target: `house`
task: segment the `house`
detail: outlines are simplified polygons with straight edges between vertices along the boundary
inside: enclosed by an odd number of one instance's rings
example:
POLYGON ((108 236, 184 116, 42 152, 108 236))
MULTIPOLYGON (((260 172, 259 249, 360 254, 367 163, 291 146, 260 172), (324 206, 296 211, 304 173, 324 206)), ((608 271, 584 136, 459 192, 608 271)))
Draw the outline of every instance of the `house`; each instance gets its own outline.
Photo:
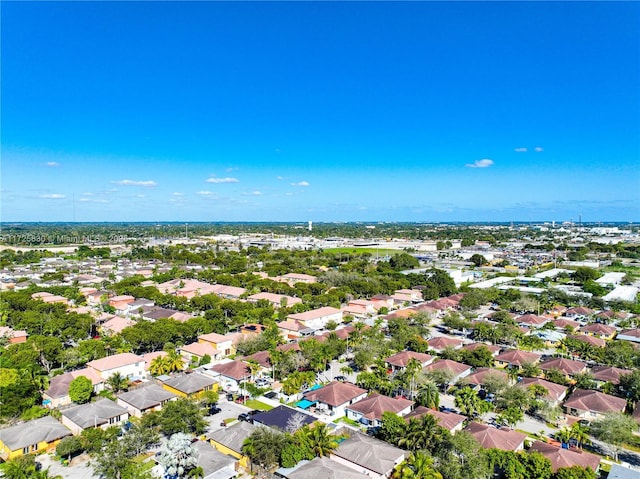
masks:
POLYGON ((142 356, 145 363, 145 371, 149 371, 150 366, 152 361, 158 357, 164 357, 168 356, 168 353, 164 351, 157 351, 153 352, 147 353, 143 355, 142 356))
POLYGON ((565 311, 564 316, 571 319, 583 320, 594 314, 594 310, 584 307, 574 307, 576 308, 571 308, 565 311))
POLYGON ((613 339, 617 331, 616 327, 599 323, 591 323, 587 325, 582 327, 578 332, 584 335, 593 336, 601 339, 608 340, 613 339))
POLYGON ((212 378, 199 373, 194 372, 189 374, 185 373, 171 377, 163 381, 163 388, 181 397, 195 397, 204 392, 211 390, 215 391, 218 387, 216 381, 212 378))
POLYGON ((230 455, 224 454, 212 446, 209 442, 203 441, 194 441, 191 446, 197 451, 197 462, 196 467, 201 467, 203 471, 202 479, 230 479, 237 476, 236 467, 237 460, 230 455))
POLYGON ((426 366, 423 370, 426 373, 438 371, 448 371, 451 375, 450 383, 454 383, 469 375, 473 369, 469 366, 452 360, 444 359, 439 359, 434 362, 426 366))
POLYGON ((624 340, 633 342, 640 343, 640 328, 636 328, 632 329, 626 329, 622 331, 615 337, 619 340, 624 340))
POLYGON ((527 327, 532 328, 537 328, 541 327, 549 321, 550 321, 550 318, 533 314, 527 314, 520 316, 516 317, 515 320, 516 324, 527 327))
POLYGON ((61 439, 72 434, 70 430, 51 416, 47 416, 22 423, 0 430, 0 457, 5 461, 11 460, 23 455, 54 451, 61 439))
POLYGON ((135 301, 135 297, 128 295, 121 295, 115 296, 110 298, 108 304, 117 310, 122 310, 122 311, 126 310, 126 305, 135 301))
POLYGON ((558 405, 566 396, 568 389, 567 387, 539 378, 524 378, 517 383, 517 386, 524 388, 529 388, 530 386, 537 385, 544 387, 547 391, 545 398, 554 405, 558 405))
POLYGON ((290 307, 296 304, 302 303, 302 300, 300 298, 272 293, 265 292, 261 292, 250 296, 246 300, 251 303, 256 303, 262 300, 266 301, 271 304, 274 308, 278 309, 282 306, 290 307))
POLYGON ((316 421, 315 417, 300 410, 283 405, 280 405, 268 411, 263 411, 253 415, 253 421, 254 425, 262 425, 268 427, 274 428, 292 433, 304 425, 312 424, 316 421))
POLYGON ((309 284, 317 282, 317 278, 314 276, 305 274, 297 273, 287 273, 287 274, 280 276, 274 278, 274 281, 285 282, 292 286, 296 283, 304 283, 309 284))
POLYGON ((246 293, 246 288, 217 284, 212 286, 213 290, 213 293, 222 298, 227 299, 240 299, 240 297, 246 293))
POLYGON ((419 362, 422 368, 432 363, 434 359, 431 355, 412 351, 402 351, 384 359, 385 361, 392 371, 395 372, 404 371, 404 370, 411 360, 415 360, 419 362))
POLYGON ((429 348, 437 352, 441 352, 448 348, 455 349, 459 349, 463 346, 463 341, 459 339, 445 336, 440 336, 429 339, 428 342, 429 348))
POLYGON ((545 373, 552 370, 557 370, 564 374, 567 378, 567 379, 576 375, 586 372, 587 368, 587 364, 581 361, 573 360, 562 358, 551 358, 539 364, 540 369, 545 373))
POLYGON ((635 470, 631 469, 629 465, 623 465, 612 463, 607 479, 640 479, 640 471, 635 470))
POLYGON ((73 407, 62 411, 62 423, 70 429, 74 435, 78 435, 84 430, 93 427, 104 429, 116 425, 120 425, 127 421, 129 417, 127 409, 108 399, 104 398, 97 401, 73 407))
POLYGON ((630 374, 633 372, 630 370, 608 366, 595 366, 591 368, 591 373, 594 380, 598 383, 599 387, 608 382, 615 385, 618 385, 620 381, 620 376, 630 374))
POLYGON ((331 459, 353 469, 370 477, 378 479, 389 477, 395 467, 403 461, 408 453, 403 450, 388 444, 384 442, 359 433, 355 433, 341 443, 337 449, 330 455, 331 459))
POLYGON ((109 336, 119 334, 123 330, 128 327, 132 326, 136 324, 136 322, 128 318, 124 318, 119 316, 112 316, 114 317, 106 321, 101 325, 99 329, 102 334, 109 336))
POLYGON ((424 407, 425 406, 418 406, 408 414, 404 416, 405 421, 409 422, 413 419, 418 419, 425 415, 432 415, 437 419, 438 425, 453 433, 461 431, 467 418, 466 416, 450 412, 436 410, 424 407))
POLYGON ((383 395, 377 393, 373 393, 367 397, 350 405, 345 408, 347 418, 361 423, 368 426, 379 427, 382 423, 382 414, 385 412, 392 412, 400 416, 404 416, 410 412, 415 402, 402 398, 393 398, 383 395))
POLYGON ((216 374, 225 390, 237 390, 241 382, 250 380, 252 376, 251 370, 246 362, 239 360, 235 360, 217 364, 211 367, 210 371, 216 374))
POLYGON ((307 479, 311 478, 334 479, 366 479, 370 476, 359 472, 332 459, 325 457, 317 457, 311 461, 300 462, 298 467, 292 468, 291 472, 283 473, 283 470, 276 471, 278 475, 287 479, 307 479))
POLYGON ((28 335, 26 331, 20 330, 13 330, 12 328, 5 326, 0 326, 0 340, 4 340, 8 345, 22 343, 27 341, 28 335))
POLYGON ((213 361, 223 359, 223 356, 219 350, 214 347, 211 343, 203 342, 195 342, 183 346, 179 348, 179 352, 188 362, 197 361, 201 361, 204 356, 209 356, 213 361))
POLYGON ((148 411, 158 411, 166 402, 177 399, 178 395, 170 391, 155 383, 150 383, 127 392, 122 393, 117 396, 117 404, 125 408, 129 411, 130 416, 136 417, 140 417, 148 411))
POLYGON ((527 452, 537 452, 541 454, 545 457, 550 460, 553 472, 556 473, 559 468, 567 468, 575 466, 590 469, 597 473, 600 465, 600 458, 596 455, 580 450, 568 449, 555 445, 539 441, 535 441, 527 452))
POLYGON ((209 434, 207 438, 210 442, 212 446, 222 453, 229 455, 239 460, 239 465, 244 468, 248 468, 250 462, 249 457, 242 452, 242 447, 244 442, 255 430, 257 426, 248 422, 240 421, 231 426, 220 429, 209 434))
POLYGON ((508 350, 496 356, 495 360, 497 367, 516 367, 520 368, 523 364, 536 364, 539 362, 541 355, 536 353, 517 350, 508 350))
POLYGON ((210 333, 198 336, 198 342, 203 343, 210 343, 213 347, 219 351, 221 351, 224 356, 228 356, 235 353, 235 347, 233 339, 227 335, 222 335, 215 333, 210 333))
POLYGON ((326 410, 331 414, 339 417, 345 414, 346 407, 366 397, 368 392, 364 389, 360 388, 353 384, 346 382, 334 381, 324 386, 314 390, 308 391, 303 394, 304 399, 308 401, 317 403, 317 409, 326 410))
POLYGON ((315 331, 313 328, 307 326, 303 323, 299 321, 288 319, 290 320, 282 321, 277 323, 278 328, 284 340, 287 341, 293 340, 304 337, 312 336, 315 331))
POLYGON ((472 351, 478 348, 483 347, 489 350, 494 357, 500 353, 501 349, 500 347, 495 345, 476 342, 471 343, 463 345, 461 349, 463 350, 472 351))
POLYGON ((101 377, 106 380, 114 374, 118 373, 123 377, 129 379, 137 379, 144 378, 146 375, 144 358, 135 354, 129 353, 122 353, 88 362, 87 366, 99 373, 101 377))
POLYGON ((69 304, 69 300, 67 298, 57 295, 52 294, 47 292, 39 292, 31 295, 31 298, 42 301, 46 303, 55 304, 69 304))
POLYGON ((329 306, 301 313, 287 315, 289 320, 297 321, 301 323, 305 326, 314 330, 324 329, 329 322, 332 321, 337 324, 343 323, 343 311, 329 306))
POLYGON ((503 429, 498 429, 489 425, 472 422, 464 430, 468 432, 480 443, 483 448, 488 449, 494 448, 509 451, 518 451, 524 449, 524 441, 527 435, 513 430, 503 429))
POLYGON ((483 387, 487 378, 499 378, 503 380, 508 383, 510 379, 507 373, 503 370, 496 369, 490 368, 476 368, 473 372, 463 379, 461 382, 468 384, 475 388, 476 387, 483 387))
POLYGON ((605 414, 612 412, 624 412, 626 405, 626 399, 616 397, 593 390, 576 389, 566 401, 563 406, 567 414, 590 420, 603 418, 605 414))
POLYGON ((576 321, 564 318, 554 319, 553 323, 556 329, 563 330, 569 330, 574 331, 580 328, 582 324, 576 321))
POLYGON ((92 381, 93 388, 93 392, 97 394, 104 389, 104 380, 98 372, 91 368, 84 368, 79 370, 68 372, 54 377, 50 380, 49 387, 43 394, 43 405, 48 408, 56 408, 67 405, 72 403, 69 393, 69 386, 73 380, 82 375, 92 381))
POLYGON ((571 335, 570 338, 587 343, 595 348, 601 348, 606 346, 606 340, 593 336, 581 335, 571 335))

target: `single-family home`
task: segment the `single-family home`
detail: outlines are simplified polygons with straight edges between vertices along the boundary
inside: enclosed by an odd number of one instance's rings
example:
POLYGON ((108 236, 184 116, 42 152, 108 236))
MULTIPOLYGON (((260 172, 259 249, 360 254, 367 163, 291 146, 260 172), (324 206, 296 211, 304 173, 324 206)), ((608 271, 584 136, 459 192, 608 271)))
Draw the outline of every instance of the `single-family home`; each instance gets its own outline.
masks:
POLYGON ((422 368, 432 363, 434 359, 431 355, 412 351, 402 351, 386 358, 385 361, 390 369, 394 372, 404 371, 411 360, 415 360, 420 364, 422 368))
POLYGON ((537 364, 542 356, 536 353, 518 350, 509 350, 495 356, 496 367, 515 367, 520 368, 524 364, 530 363, 531 364, 537 364))
POLYGON ((491 368, 476 368, 473 372, 461 380, 462 383, 467 384, 475 388, 478 387, 484 387, 485 383, 493 378, 499 378, 503 380, 508 383, 510 379, 508 375, 504 370, 491 368))
POLYGON ((130 416, 136 417, 140 417, 145 413, 149 411, 155 411, 160 410, 163 405, 169 401, 177 399, 178 395, 170 391, 155 383, 149 383, 132 390, 118 394, 116 403, 125 408, 129 411, 130 416))
POLYGON ((321 308, 301 313, 287 315, 289 320, 297 321, 309 328, 316 330, 324 329, 329 322, 333 322, 339 325, 343 320, 343 311, 339 309, 327 306, 321 308))
POLYGON ((62 423, 70 429, 74 435, 78 435, 84 430, 93 427, 105 429, 111 426, 124 424, 129 418, 129 411, 106 397, 95 402, 92 402, 77 406, 61 411, 61 417, 62 423))
POLYGON ((541 386, 547 390, 547 394, 543 398, 551 403, 551 404, 556 405, 563 401, 566 396, 568 389, 566 386, 554 383, 541 378, 522 378, 517 384, 517 386, 527 389, 533 385, 537 385, 541 386))
POLYGON ((404 416, 410 412, 415 402, 402 398, 393 398, 383 395, 377 393, 373 393, 367 397, 356 402, 350 405, 345 408, 347 418, 361 423, 368 426, 379 427, 382 423, 382 416, 384 412, 392 412, 400 416, 404 416))
POLYGON ((4 340, 7 345, 16 344, 26 342, 28 335, 26 331, 22 330, 13 330, 12 328, 5 326, 0 326, 0 340, 4 340))
POLYGON ((593 366, 590 371, 593 378, 600 387, 608 382, 614 385, 618 385, 620 381, 620 377, 624 375, 631 374, 632 370, 625 369, 609 366, 593 366))
POLYGON ((425 406, 418 406, 408 414, 404 416, 404 420, 408 422, 413 419, 416 420, 425 415, 432 415, 437 421, 438 425, 451 432, 454 433, 462 430, 467 417, 453 412, 441 411, 424 407, 425 406))
POLYGON ((321 410, 325 410, 338 417, 343 416, 347 407, 367 396, 367 390, 360 388, 353 384, 348 382, 332 381, 332 382, 318 389, 308 391, 303 394, 304 399, 308 401, 317 403, 317 408, 321 410))
POLYGON ((288 273, 274 278, 274 281, 285 282, 292 286, 298 283, 302 283, 309 284, 317 282, 317 278, 311 275, 299 273, 288 273))
POLYGON ((546 373, 552 370, 557 370, 564 374, 567 379, 569 379, 578 374, 584 373, 587 369, 587 365, 585 362, 563 358, 552 358, 542 362, 538 365, 541 370, 546 373))
POLYGON ((216 333, 209 333, 198 336, 198 342, 203 343, 209 343, 216 349, 221 352, 224 356, 228 356, 235 353, 235 347, 234 343, 233 338, 227 335, 223 335, 216 333))
POLYGON ((262 411, 252 416, 253 425, 261 425, 292 433, 304 425, 308 425, 314 423, 317 418, 300 410, 289 407, 285 405, 280 405, 268 411, 262 411))
POLYGON ((207 438, 213 447, 222 453, 229 455, 239 460, 239 465, 244 468, 249 468, 250 458, 243 453, 242 448, 245 440, 256 430, 257 426, 248 422, 240 421, 231 426, 222 428, 207 435, 207 438))
POLYGON ((288 472, 281 470, 276 471, 277 475, 286 479, 307 479, 311 478, 334 479, 369 479, 368 475, 356 471, 352 468, 344 465, 328 457, 317 457, 310 461, 302 461, 288 472))
POLYGON ((79 370, 68 372, 54 377, 50 380, 48 389, 43 394, 43 405, 48 408, 56 408, 60 406, 64 406, 72 403, 69 393, 69 386, 73 380, 80 376, 84 376, 90 380, 93 386, 93 392, 97 394, 104 389, 105 380, 98 372, 91 368, 84 368, 79 370))
POLYGON ((475 422, 471 422, 464 430, 470 433, 481 445, 484 449, 499 449, 507 451, 518 451, 524 449, 524 441, 528 435, 513 430, 503 429, 498 429, 488 425, 475 422))
POLYGON ((235 478, 237 474, 236 468, 237 460, 232 456, 224 454, 215 448, 207 441, 196 441, 192 443, 192 447, 197 453, 197 462, 196 467, 202 468, 202 479, 228 479, 235 478))
POLYGON ((640 328, 634 328, 632 329, 625 329, 618 333, 615 339, 621 340, 632 341, 630 342, 640 343, 640 328))
POLYGON ((196 397, 203 392, 211 390, 215 391, 218 387, 217 382, 212 378, 196 372, 190 373, 189 374, 185 373, 173 376, 163 381, 163 388, 181 397, 196 397))
POLYGON ((524 314, 526 315, 519 316, 515 318, 516 324, 530 328, 539 328, 552 319, 546 317, 533 314, 524 314))
POLYGON ((248 381, 252 378, 252 374, 251 370, 246 362, 239 360, 235 360, 217 364, 211 367, 210 370, 218 379, 225 390, 237 390, 241 382, 248 381))
POLYGON ((626 400, 594 390, 576 389, 565 402, 563 406, 567 414, 580 417, 589 420, 600 419, 606 414, 612 412, 624 412, 626 405, 626 400))
POLYGON ((617 330, 615 326, 612 326, 601 323, 591 323, 586 325, 579 329, 579 333, 584 335, 593 336, 601 339, 608 340, 612 339, 615 335, 617 330))
POLYGON ((552 469, 554 473, 560 468, 567 468, 575 466, 593 470, 597 474, 600 463, 600 459, 597 455, 581 450, 576 450, 568 449, 555 445, 539 441, 535 441, 527 452, 537 452, 541 454, 545 457, 550 460, 552 469))
POLYGON ((53 451, 61 439, 72 434, 69 429, 51 416, 44 416, 44 417, 29 421, 17 424, 8 428, 0 429, 0 457, 5 461, 11 460, 22 455, 53 451))
POLYGON ((330 455, 331 459, 375 479, 381 479, 389 477, 395 467, 405 459, 408 453, 406 451, 390 445, 383 441, 378 440, 362 434, 355 433, 340 444, 338 448, 330 455))
POLYGON ((282 337, 286 341, 295 340, 299 338, 312 336, 315 331, 313 328, 307 326, 303 323, 296 320, 290 319, 276 323, 282 337))
POLYGON ((290 307, 296 304, 302 303, 302 300, 300 298, 284 295, 266 292, 262 292, 249 296, 246 300, 251 303, 256 303, 262 300, 266 301, 278 310, 281 306, 290 307))
POLYGON ((98 372, 102 378, 106 380, 114 374, 118 373, 125 378, 130 379, 140 379, 146 377, 145 364, 144 358, 135 354, 129 353, 122 353, 88 362, 87 366, 98 372))
POLYGON ((426 366, 423 370, 427 374, 431 372, 440 371, 444 371, 450 376, 449 385, 457 382, 469 375, 472 371, 472 367, 462 363, 447 359, 439 359, 426 366))
POLYGON ((430 349, 437 352, 441 352, 448 348, 453 349, 460 349, 464 343, 460 339, 447 336, 439 336, 432 338, 427 341, 430 349))
POLYGON ((223 358, 223 354, 210 343, 206 342, 195 342, 183 346, 179 348, 179 352, 188 362, 197 361, 201 361, 205 356, 209 356, 211 360, 215 361, 223 358))

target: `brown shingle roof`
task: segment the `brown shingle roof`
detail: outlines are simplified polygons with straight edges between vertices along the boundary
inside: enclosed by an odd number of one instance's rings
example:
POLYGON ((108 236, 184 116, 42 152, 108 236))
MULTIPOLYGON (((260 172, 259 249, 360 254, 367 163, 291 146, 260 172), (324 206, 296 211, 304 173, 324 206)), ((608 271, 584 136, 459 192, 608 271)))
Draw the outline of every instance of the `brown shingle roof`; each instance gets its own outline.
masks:
POLYGON ((366 393, 367 390, 360 388, 353 384, 346 382, 334 381, 320 388, 312 391, 305 392, 304 396, 306 400, 321 402, 329 405, 335 407, 342 405, 366 393))
POLYGON ((526 363, 535 363, 539 361, 540 355, 536 353, 523 351, 519 350, 510 350, 496 356, 496 361, 504 362, 515 365, 520 366, 526 363))
POLYGON ((369 396, 349 406, 347 409, 358 412, 368 419, 381 419, 383 413, 389 411, 397 414, 414 404, 413 401, 401 398, 393 398, 376 393, 374 393, 369 396))
POLYGON ((463 380, 465 383, 479 385, 483 385, 488 375, 489 376, 498 376, 508 381, 509 377, 505 371, 491 368, 478 368, 463 380))
POLYGON ((467 371, 473 369, 469 366, 452 360, 444 359, 440 359, 430 364, 423 369, 425 372, 439 370, 449 370, 453 372, 455 376, 457 376, 467 371))
POLYGON ((565 408, 569 408, 584 411, 591 411, 600 413, 617 412, 623 412, 626 406, 626 400, 624 399, 605 394, 599 391, 592 390, 576 389, 571 395, 564 404, 565 408))
POLYGON ((536 441, 530 447, 529 452, 538 452, 551 461, 552 469, 554 473, 560 468, 576 466, 592 469, 594 472, 598 469, 600 462, 600 458, 593 454, 579 450, 572 450, 549 444, 540 441, 536 441))
POLYGON ((578 373, 583 372, 587 366, 585 362, 579 361, 562 358, 552 358, 539 364, 540 369, 544 371, 548 371, 554 369, 558 370, 565 374, 570 375, 574 375, 578 373))
POLYGON ((632 373, 631 370, 608 366, 595 366, 591 369, 591 373, 594 379, 599 381, 610 382, 615 385, 619 384, 620 376, 632 373))
POLYGON ((475 422, 471 422, 465 430, 471 434, 482 446, 487 449, 495 448, 510 451, 515 451, 521 448, 527 435, 516 431, 503 429, 497 429, 488 425, 475 422))
POLYGON ((405 421, 410 421, 412 419, 416 419, 428 414, 434 416, 438 421, 438 425, 450 431, 462 423, 467 419, 467 417, 459 414, 431 409, 422 406, 418 406, 411 412, 404 417, 405 421))
POLYGON ((425 364, 432 361, 433 357, 429 354, 416 352, 412 351, 402 351, 385 359, 386 362, 394 366, 404 368, 408 364, 411 359, 415 359, 421 363, 421 364, 425 364))
POLYGON ((240 360, 236 360, 230 362, 218 364, 212 367, 211 370, 219 373, 224 376, 231 378, 237 381, 244 380, 251 377, 250 371, 246 363, 240 360))
POLYGON ((532 385, 536 384, 544 387, 548 392, 547 397, 552 400, 555 401, 561 400, 566 393, 568 389, 567 387, 539 378, 523 378, 517 385, 521 387, 527 388, 532 385))

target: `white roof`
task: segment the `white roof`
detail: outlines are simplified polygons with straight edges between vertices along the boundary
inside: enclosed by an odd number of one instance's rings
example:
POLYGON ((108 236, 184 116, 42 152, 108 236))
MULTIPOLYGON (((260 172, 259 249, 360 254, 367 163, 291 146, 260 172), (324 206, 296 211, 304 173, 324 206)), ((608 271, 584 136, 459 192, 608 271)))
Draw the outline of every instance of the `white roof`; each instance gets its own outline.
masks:
POLYGON ((619 272, 607 272, 601 277, 596 280, 596 283, 603 285, 616 285, 621 283, 625 276, 625 273, 619 272))
POLYGON ((538 273, 535 274, 534 277, 542 279, 549 278, 553 278, 557 276, 562 273, 572 273, 572 271, 570 270, 563 269, 559 268, 555 268, 550 270, 549 270, 538 273))
POLYGON ((605 296, 603 298, 604 301, 617 301, 615 300, 632 302, 636 300, 636 297, 639 291, 637 287, 631 286, 617 286, 616 288, 605 296))
POLYGON ((487 289, 496 286, 500 284, 506 283, 514 281, 515 277, 507 277, 501 276, 494 278, 476 283, 470 285, 470 288, 487 289))

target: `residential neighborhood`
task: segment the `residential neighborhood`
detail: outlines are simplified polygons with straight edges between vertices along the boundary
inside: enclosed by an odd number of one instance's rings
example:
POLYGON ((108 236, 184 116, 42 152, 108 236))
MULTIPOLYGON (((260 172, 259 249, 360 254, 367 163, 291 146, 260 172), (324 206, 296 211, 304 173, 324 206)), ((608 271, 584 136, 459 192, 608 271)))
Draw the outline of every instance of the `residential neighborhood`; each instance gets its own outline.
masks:
POLYGON ((2 251, 2 359, 0 453, 4 462, 47 459, 55 471, 87 470, 91 477, 111 477, 110 460, 118 456, 121 471, 166 478, 170 449, 188 438, 193 459, 191 470, 202 469, 202 477, 308 477, 315 473, 339 477, 400 477, 418 461, 444 478, 508 477, 514 463, 525 469, 538 460, 547 477, 603 477, 620 465, 639 475, 640 353, 636 348, 640 309, 637 302, 604 299, 622 282, 639 287, 640 266, 623 256, 638 247, 623 240, 616 252, 601 253, 597 242, 588 243, 599 263, 594 267, 572 260, 575 247, 549 255, 531 245, 516 251, 513 241, 489 243, 455 241, 433 257, 402 249, 380 256, 354 251, 348 256, 319 249, 276 249, 270 245, 239 247, 235 241, 198 238, 198 242, 170 245, 174 257, 189 255, 189 261, 156 259, 159 248, 132 246, 108 255, 90 247, 59 255, 41 249, 42 257, 26 261, 21 252, 2 251), (467 471, 459 461, 462 453, 476 459, 467 471), (578 467, 585 476, 563 476, 578 467))

